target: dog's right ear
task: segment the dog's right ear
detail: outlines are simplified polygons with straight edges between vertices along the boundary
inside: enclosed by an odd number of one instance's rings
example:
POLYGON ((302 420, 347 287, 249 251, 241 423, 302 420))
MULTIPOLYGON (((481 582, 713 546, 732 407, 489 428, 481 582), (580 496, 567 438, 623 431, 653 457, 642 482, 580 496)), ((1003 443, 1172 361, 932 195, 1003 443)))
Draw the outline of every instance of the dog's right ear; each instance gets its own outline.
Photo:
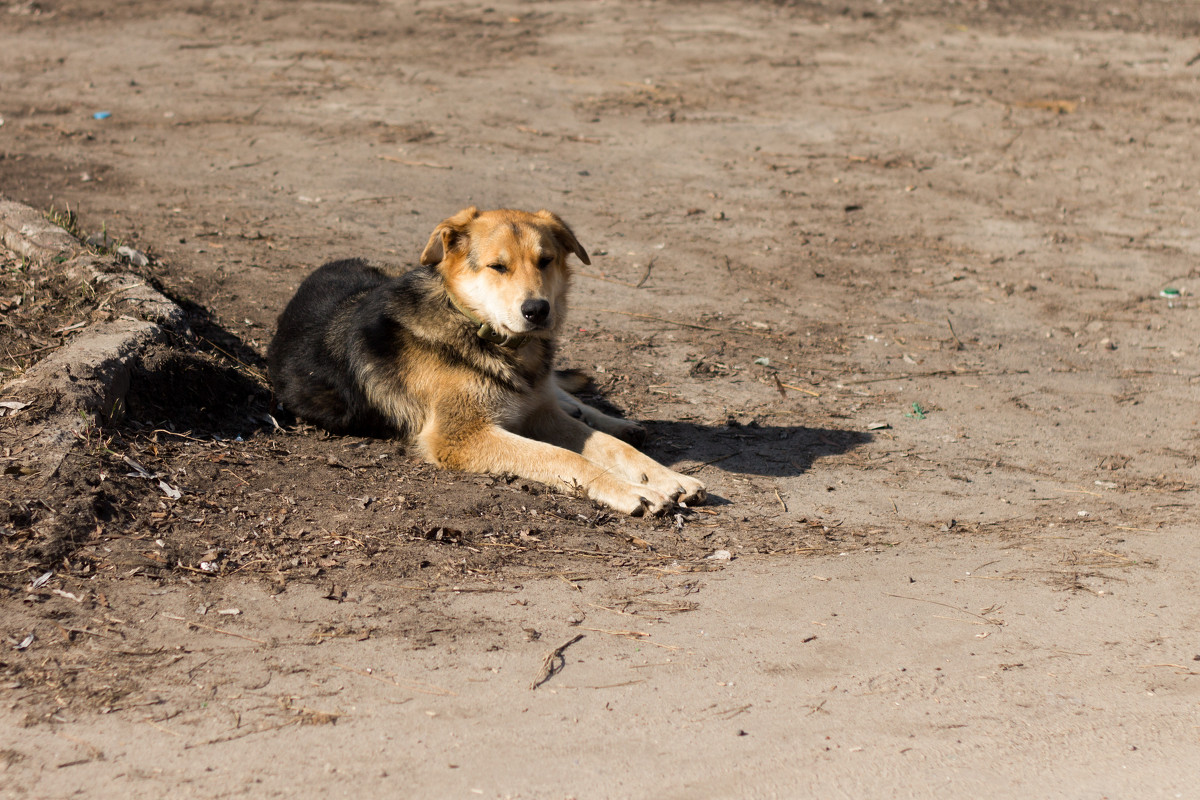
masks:
POLYGON ((420 264, 427 266, 437 264, 468 235, 468 225, 480 215, 477 207, 471 206, 442 221, 435 229, 431 235, 420 257, 420 264))
POLYGON ((556 214, 547 210, 543 209, 536 212, 536 216, 550 223, 560 244, 569 251, 574 253, 584 265, 590 265, 591 261, 587 253, 578 241, 570 227, 556 214))

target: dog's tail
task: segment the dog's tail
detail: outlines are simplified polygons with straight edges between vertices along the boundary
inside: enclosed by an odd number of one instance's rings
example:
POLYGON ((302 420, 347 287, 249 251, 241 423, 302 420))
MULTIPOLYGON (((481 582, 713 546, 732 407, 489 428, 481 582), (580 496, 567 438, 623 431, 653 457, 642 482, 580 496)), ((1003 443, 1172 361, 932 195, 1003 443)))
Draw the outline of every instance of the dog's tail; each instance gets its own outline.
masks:
POLYGON ((590 388, 593 384, 591 378, 580 370, 555 370, 555 381, 560 389, 568 393, 573 394, 577 394, 590 388))

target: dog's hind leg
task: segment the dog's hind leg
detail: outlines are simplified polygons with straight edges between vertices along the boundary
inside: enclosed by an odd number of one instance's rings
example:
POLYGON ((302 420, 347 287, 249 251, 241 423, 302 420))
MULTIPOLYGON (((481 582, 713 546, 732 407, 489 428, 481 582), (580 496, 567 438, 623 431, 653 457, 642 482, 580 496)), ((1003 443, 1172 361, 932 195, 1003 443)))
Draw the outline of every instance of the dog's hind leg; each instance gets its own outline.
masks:
POLYGON ((639 445, 645 441, 646 431, 641 425, 630 421, 612 417, 581 401, 564 388, 562 379, 557 374, 555 380, 555 396, 559 407, 569 416, 582 421, 590 427, 616 437, 632 444, 639 445))

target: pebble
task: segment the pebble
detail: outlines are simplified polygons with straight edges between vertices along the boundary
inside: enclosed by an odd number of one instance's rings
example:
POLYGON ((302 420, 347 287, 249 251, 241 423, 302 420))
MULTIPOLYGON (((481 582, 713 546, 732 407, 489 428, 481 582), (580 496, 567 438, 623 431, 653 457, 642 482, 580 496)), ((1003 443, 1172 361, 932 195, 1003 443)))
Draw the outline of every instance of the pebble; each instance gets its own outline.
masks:
POLYGON ((125 258, 133 265, 139 267, 144 267, 149 264, 149 260, 145 254, 129 246, 119 246, 116 252, 121 256, 125 258))

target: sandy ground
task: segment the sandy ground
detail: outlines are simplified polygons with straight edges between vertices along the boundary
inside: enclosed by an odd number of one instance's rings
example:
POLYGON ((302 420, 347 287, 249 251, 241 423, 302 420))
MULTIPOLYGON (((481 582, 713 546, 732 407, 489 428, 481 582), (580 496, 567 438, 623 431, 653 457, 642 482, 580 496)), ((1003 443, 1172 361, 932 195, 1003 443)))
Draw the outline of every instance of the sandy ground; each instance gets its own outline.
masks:
MULTIPOLYGON (((83 234, 101 231, 152 256, 142 275, 188 307, 200 338, 148 356, 126 419, 99 429, 49 484, 24 473, 23 429, 5 418, 5 556, 0 698, 0 796, 695 797, 1194 797, 1200 771, 1197 462, 1200 322, 1196 315, 1200 8, 1195 3, 847 2, 760 3, 134 2, 65 1, 0 5, 0 193, 39 208, 71 209, 83 234), (334 256, 411 264, 436 222, 466 204, 555 209, 570 222, 594 261, 577 274, 565 364, 591 371, 604 401, 650 425, 654 457, 703 477, 715 497, 706 510, 627 521, 521 483, 435 473, 385 443, 266 426, 261 358, 278 312, 308 270, 334 256), (125 469, 129 456, 185 490, 175 501, 125 469)), ((35 287, 39 275, 9 259, 5 278, 35 287)), ((9 348, 6 378, 25 367, 9 348)))

